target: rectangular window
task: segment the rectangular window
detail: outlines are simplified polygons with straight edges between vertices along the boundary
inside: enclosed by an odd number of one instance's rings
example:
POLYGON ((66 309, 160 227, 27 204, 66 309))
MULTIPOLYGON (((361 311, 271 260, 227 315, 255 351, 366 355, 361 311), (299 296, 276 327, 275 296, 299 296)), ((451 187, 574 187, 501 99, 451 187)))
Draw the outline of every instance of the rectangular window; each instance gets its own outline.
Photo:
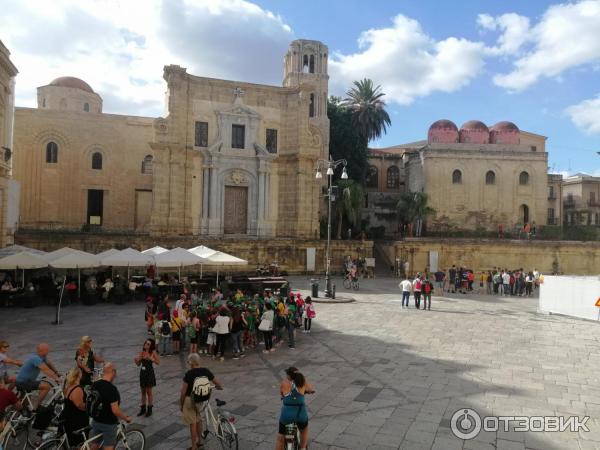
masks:
POLYGON ((232 148, 237 148, 241 149, 245 148, 245 125, 236 125, 235 123, 232 127, 232 148))
POLYGON ((277 153, 277 146, 278 144, 277 139, 278 135, 277 137, 278 130, 276 129, 266 129, 266 148, 269 153, 277 153))
POLYGON ((554 219, 554 212, 555 212, 554 208, 548 208, 548 219, 554 219))
POLYGON ((589 198, 590 204, 594 204, 596 200, 595 193, 596 192, 590 192, 589 194, 589 198))
POLYGON ((549 199, 553 199, 555 198, 554 193, 554 186, 549 186, 548 189, 548 197, 549 199))
POLYGON ((208 147, 208 122, 200 122, 196 121, 195 124, 195 146, 202 147, 208 147))

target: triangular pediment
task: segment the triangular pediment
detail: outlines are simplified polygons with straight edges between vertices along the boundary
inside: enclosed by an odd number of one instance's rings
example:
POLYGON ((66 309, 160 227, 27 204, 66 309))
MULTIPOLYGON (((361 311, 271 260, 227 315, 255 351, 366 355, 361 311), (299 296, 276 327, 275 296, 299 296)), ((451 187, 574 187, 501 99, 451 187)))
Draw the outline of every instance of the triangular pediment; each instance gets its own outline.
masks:
POLYGON ((221 115, 237 115, 250 116, 255 117, 260 119, 261 115, 253 109, 245 105, 241 104, 235 104, 231 108, 217 112, 221 115))

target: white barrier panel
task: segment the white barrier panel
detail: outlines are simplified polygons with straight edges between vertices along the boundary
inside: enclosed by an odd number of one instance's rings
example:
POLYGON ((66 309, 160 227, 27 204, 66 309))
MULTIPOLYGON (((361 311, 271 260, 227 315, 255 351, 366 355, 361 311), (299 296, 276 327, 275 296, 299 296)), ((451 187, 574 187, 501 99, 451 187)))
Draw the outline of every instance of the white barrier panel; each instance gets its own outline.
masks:
POLYGON ((561 314, 576 317, 594 320, 599 320, 600 307, 594 306, 600 297, 600 276, 544 276, 544 283, 540 286, 539 307, 539 311, 561 314))

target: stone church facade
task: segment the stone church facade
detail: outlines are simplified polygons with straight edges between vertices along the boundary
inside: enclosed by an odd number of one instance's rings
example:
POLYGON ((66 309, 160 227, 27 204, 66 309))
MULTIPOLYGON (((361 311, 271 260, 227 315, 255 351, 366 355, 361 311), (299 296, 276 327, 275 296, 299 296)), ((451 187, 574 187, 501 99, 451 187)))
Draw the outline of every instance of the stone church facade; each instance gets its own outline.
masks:
POLYGON ((272 237, 318 238, 320 184, 313 179, 317 160, 328 156, 329 126, 326 110, 328 90, 327 47, 318 41, 298 40, 291 43, 284 60, 284 79, 281 87, 205 78, 188 74, 186 69, 173 65, 164 67, 164 78, 167 84, 167 114, 164 118, 138 117, 103 113, 102 98, 84 81, 71 77, 62 77, 38 89, 38 107, 15 109, 15 177, 22 185, 20 215, 21 227, 27 229, 109 230, 149 232, 155 236, 272 237))

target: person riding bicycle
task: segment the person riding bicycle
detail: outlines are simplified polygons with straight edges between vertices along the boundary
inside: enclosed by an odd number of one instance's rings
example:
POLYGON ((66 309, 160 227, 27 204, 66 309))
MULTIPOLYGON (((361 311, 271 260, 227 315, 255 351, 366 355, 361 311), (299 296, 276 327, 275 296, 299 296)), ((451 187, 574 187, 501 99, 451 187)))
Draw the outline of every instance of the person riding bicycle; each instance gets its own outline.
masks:
POLYGON ((353 265, 350 271, 350 278, 352 282, 357 282, 358 280, 357 268, 356 265, 353 265))
POLYGON ((304 396, 315 392, 313 386, 307 382, 302 373, 295 367, 289 367, 286 371, 286 377, 282 382, 280 386, 280 392, 282 400, 282 407, 279 422, 279 428, 276 443, 276 450, 283 450, 285 442, 286 425, 295 424, 300 432, 300 450, 306 450, 308 438, 308 413, 305 402, 304 396))
POLYGON ((38 380, 40 371, 49 378, 58 383, 60 379, 60 375, 52 363, 47 359, 50 349, 48 344, 41 343, 37 345, 36 353, 32 355, 26 360, 16 376, 16 385, 17 389, 27 392, 34 390, 39 390, 38 402, 36 406, 36 410, 40 406, 51 389, 51 385, 45 380, 38 380))

